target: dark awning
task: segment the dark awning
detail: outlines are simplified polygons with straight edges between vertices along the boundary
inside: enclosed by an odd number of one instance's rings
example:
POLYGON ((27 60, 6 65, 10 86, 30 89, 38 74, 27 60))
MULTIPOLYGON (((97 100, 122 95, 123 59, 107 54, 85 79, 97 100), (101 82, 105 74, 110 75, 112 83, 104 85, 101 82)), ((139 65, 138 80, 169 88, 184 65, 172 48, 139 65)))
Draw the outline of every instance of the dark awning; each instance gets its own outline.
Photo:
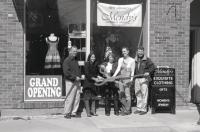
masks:
POLYGON ((67 26, 69 24, 75 24, 86 23, 86 0, 58 0, 57 2, 60 21, 63 27, 67 26))
MULTIPOLYGON (((68 26, 68 24, 76 24, 85 23, 86 21, 86 0, 27 0, 26 3, 26 19, 27 31, 44 33, 45 32, 58 32, 61 30, 65 30, 68 26)), ((22 23, 23 26, 24 11, 24 0, 13 0, 14 5, 17 13, 18 18, 22 23)))
POLYGON ((23 23, 22 24, 23 26, 24 16, 23 18, 24 14, 23 16, 24 12, 24 0, 12 0, 13 2, 13 4, 15 8, 19 21, 23 23))

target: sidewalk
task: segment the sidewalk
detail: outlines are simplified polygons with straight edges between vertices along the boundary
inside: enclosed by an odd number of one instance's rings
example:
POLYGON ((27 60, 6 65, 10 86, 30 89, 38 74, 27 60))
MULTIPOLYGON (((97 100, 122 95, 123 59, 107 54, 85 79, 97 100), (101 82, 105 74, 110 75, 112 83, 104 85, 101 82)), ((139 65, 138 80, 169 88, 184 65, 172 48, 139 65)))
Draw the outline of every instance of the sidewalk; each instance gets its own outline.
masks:
MULTIPOLYGON (((198 113, 195 107, 177 107, 176 114, 162 113, 151 114, 149 111, 146 115, 137 115, 133 114, 126 116, 117 116, 113 115, 113 111, 111 112, 111 116, 105 116, 103 108, 97 110, 98 115, 100 116, 88 118, 83 110, 82 117, 83 118, 64 119, 62 114, 63 108, 55 109, 3 109, 0 123, 0 128, 6 132, 12 132, 8 130, 12 128, 14 132, 15 128, 24 128, 19 132, 26 132, 28 128, 32 132, 38 132, 42 127, 42 132, 52 132, 57 130, 61 132, 68 130, 67 132, 127 132, 200 132, 200 126, 196 125, 196 123, 199 117, 198 113), (53 127, 50 130, 49 127, 53 127)), ((132 109, 135 110, 135 108, 132 109)))
MULTIPOLYGON (((63 108, 52 108, 50 109, 2 109, 0 110, 1 112, 1 118, 0 118, 1 120, 6 119, 11 119, 15 117, 28 118, 29 116, 29 120, 31 118, 43 118, 48 117, 46 118, 58 116, 64 116, 62 115, 63 111, 63 108)), ((177 106, 176 109, 176 111, 184 110, 189 112, 190 110, 195 111, 196 111, 196 107, 194 106, 177 106)), ((104 108, 99 108, 98 110, 97 108, 97 113, 99 113, 103 115, 104 115, 104 108)), ((82 114, 83 116, 87 116, 85 114, 85 111, 83 111, 82 114)), ((136 107, 132 107, 133 112, 135 108, 136 107)), ((151 111, 147 112, 150 113, 151 113, 151 111)))

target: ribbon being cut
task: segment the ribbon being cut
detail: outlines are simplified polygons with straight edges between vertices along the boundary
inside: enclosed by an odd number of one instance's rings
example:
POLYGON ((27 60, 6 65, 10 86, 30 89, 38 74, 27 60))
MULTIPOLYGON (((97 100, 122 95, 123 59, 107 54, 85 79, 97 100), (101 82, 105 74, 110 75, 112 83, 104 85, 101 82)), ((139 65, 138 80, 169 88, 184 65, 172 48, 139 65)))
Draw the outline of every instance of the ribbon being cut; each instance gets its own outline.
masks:
MULTIPOLYGON (((117 82, 115 81, 119 82, 116 80, 123 79, 131 78, 132 76, 119 76, 121 75, 115 77, 111 77, 105 78, 95 79, 95 85, 97 86, 101 86, 109 82, 117 82)), ((143 74, 138 74, 140 75, 136 75, 132 77, 135 78, 145 77, 145 75, 143 74)), ((130 84, 132 83, 131 81, 130 84)))

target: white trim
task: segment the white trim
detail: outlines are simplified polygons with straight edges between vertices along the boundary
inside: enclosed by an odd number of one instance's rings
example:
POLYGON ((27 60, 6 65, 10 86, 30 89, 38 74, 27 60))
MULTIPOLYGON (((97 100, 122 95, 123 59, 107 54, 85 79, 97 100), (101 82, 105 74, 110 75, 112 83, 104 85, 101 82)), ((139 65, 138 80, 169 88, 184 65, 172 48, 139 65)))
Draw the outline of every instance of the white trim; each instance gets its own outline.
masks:
POLYGON ((91 22, 90 18, 91 14, 90 16, 91 6, 91 1, 90 0, 86 0, 86 60, 88 55, 89 55, 90 51, 90 20, 91 22))
POLYGON ((66 99, 51 99, 47 100, 49 99, 43 100, 36 99, 34 100, 25 100, 23 101, 30 102, 46 102, 49 101, 47 102, 58 101, 64 101, 66 99))
POLYGON ((25 84, 26 74, 26 0, 24 0, 24 15, 23 13, 24 17, 24 20, 22 26, 24 23, 24 27, 21 28, 25 28, 23 30, 23 44, 24 56, 23 54, 24 58, 24 61, 23 59, 24 66, 23 64, 24 68, 23 67, 24 72, 23 75, 24 75, 23 79, 24 83, 24 88, 23 86, 24 90, 24 95, 23 93, 24 97, 23 99, 24 99, 23 101, 25 101, 25 84))
POLYGON ((148 28, 147 31, 148 32, 147 35, 148 35, 147 38, 148 39, 147 42, 147 56, 150 57, 150 0, 147 0, 147 18, 148 16, 147 20, 147 24, 148 22, 147 27, 148 28))

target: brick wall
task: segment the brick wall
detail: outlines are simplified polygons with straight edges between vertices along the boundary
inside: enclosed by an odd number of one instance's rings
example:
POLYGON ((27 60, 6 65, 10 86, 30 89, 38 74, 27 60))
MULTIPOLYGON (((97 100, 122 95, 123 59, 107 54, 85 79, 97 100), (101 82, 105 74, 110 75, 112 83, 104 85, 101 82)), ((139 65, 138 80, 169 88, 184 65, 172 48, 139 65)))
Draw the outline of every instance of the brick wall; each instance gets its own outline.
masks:
MULTIPOLYGON (((176 85, 177 89, 184 97, 188 97, 189 63, 189 26, 190 10, 189 3, 181 0, 151 0, 150 11, 150 56, 154 62, 158 65, 167 65, 176 68, 176 85)), ((0 101, 0 108, 37 108, 58 107, 62 106, 61 102, 53 103, 45 103, 41 102, 35 103, 23 103, 23 88, 24 84, 23 82, 24 78, 23 73, 24 75, 24 54, 23 33, 23 29, 21 24, 18 19, 13 5, 12 0, 1 0, 0 3, 0 101)), ((178 105, 183 103, 180 97, 177 94, 177 101, 178 105)))
MULTIPOLYGON (((170 66, 176 69, 176 88, 179 93, 185 98, 189 97, 188 96, 189 88, 188 90, 189 80, 189 42, 190 10, 190 6, 189 1, 175 0, 151 0, 150 9, 150 56, 154 62, 158 65, 170 66)), ((181 105, 184 104, 183 101, 179 95, 178 94, 176 95, 177 99, 177 105, 181 105)))
MULTIPOLYGON (((20 17, 24 13, 20 12, 17 14, 13 4, 13 0, 1 0, 0 3, 0 108, 46 108, 61 107, 63 106, 63 102, 24 102, 24 49, 24 45, 23 30, 22 23, 20 22, 18 17, 20 17)), ((23 7, 17 7, 18 11, 24 11, 20 9, 18 9, 23 7)), ((15 4, 17 4, 22 3, 17 0, 15 4)), ((23 21, 23 18, 20 20, 23 21)), ((19 5, 22 6, 24 5, 19 5)))
POLYGON ((0 3, 0 108, 21 108, 22 103, 23 99, 23 74, 24 70, 23 65, 24 52, 23 39, 23 31, 22 26, 17 17, 15 10, 13 6, 12 0, 1 0, 0 3))

